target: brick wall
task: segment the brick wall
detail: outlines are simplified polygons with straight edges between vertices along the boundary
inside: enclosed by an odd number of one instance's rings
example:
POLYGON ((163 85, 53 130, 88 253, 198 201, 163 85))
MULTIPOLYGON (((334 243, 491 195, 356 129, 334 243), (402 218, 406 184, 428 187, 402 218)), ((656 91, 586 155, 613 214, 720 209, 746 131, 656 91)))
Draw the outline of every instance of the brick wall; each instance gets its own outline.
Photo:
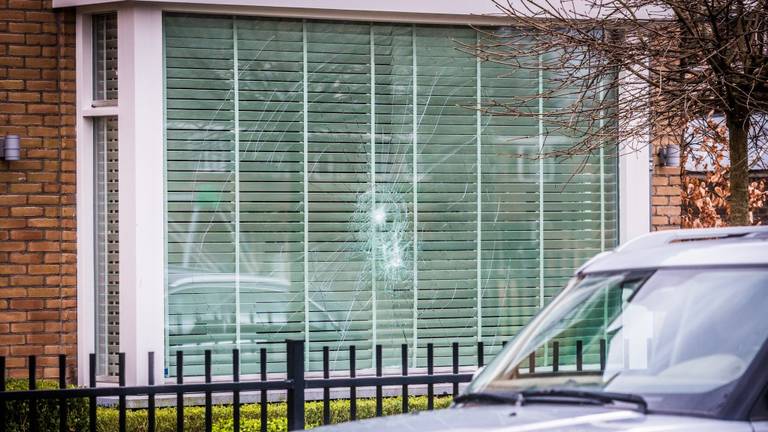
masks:
POLYGON ((57 377, 57 354, 68 354, 70 380, 74 379, 76 360, 76 250, 75 215, 75 148, 74 11, 52 11, 50 0, 0 0, 0 135, 16 134, 21 137, 21 160, 12 162, 0 161, 0 355, 5 356, 10 376, 26 376, 27 355, 38 355, 38 376, 57 377))
POLYGON ((658 155, 658 151, 661 145, 672 140, 664 141, 662 137, 655 140, 653 147, 653 157, 654 165, 651 180, 651 230, 655 231, 673 229, 679 229, 681 222, 681 206, 682 192, 681 188, 682 180, 682 171, 681 167, 669 167, 661 166, 658 155))

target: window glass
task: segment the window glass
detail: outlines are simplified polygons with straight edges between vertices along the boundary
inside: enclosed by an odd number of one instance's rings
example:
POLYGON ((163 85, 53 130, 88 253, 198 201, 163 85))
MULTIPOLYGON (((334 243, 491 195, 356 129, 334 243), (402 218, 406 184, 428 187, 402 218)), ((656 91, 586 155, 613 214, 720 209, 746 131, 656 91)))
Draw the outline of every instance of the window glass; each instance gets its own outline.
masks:
POLYGON ((118 54, 117 45, 117 13, 98 14, 92 17, 93 37, 92 43, 93 49, 93 101, 115 101, 118 97, 117 90, 118 86, 117 77, 117 58, 118 54))
POLYGON ((258 349, 264 347, 280 357, 286 338, 307 340, 309 369, 320 369, 324 344, 331 348, 331 368, 347 368, 349 345, 357 345, 358 366, 373 365, 374 345, 384 345, 384 366, 399 366, 401 344, 408 344, 412 366, 425 366, 427 344, 434 343, 437 366, 450 365, 452 341, 462 344, 461 364, 475 364, 475 342, 483 341, 491 355, 555 294, 561 282, 589 257, 617 243, 616 157, 606 154, 561 164, 513 154, 535 155, 545 146, 568 146, 577 138, 549 130, 550 140, 544 141, 545 126, 537 117, 515 118, 483 114, 474 107, 547 87, 547 76, 484 62, 456 48, 458 43, 475 44, 480 35, 468 26, 433 26, 167 14, 165 19, 166 150, 168 365, 172 374, 175 350, 185 351, 185 370, 201 374, 204 349, 213 349, 217 373, 229 373, 231 349, 240 348, 244 374, 258 371, 258 349))
POLYGON ((509 392, 546 389, 578 389, 642 395, 653 410, 668 412, 682 411, 710 415, 722 406, 733 386, 746 372, 768 337, 768 321, 764 313, 767 307, 768 272, 762 267, 747 268, 677 269, 588 275, 568 289, 541 317, 541 321, 520 338, 521 345, 512 344, 495 359, 471 386, 470 391, 488 391, 509 392), (536 353, 535 373, 527 373, 531 353, 536 353))
POLYGON ((97 374, 101 376, 117 375, 117 355, 119 348, 119 287, 118 174, 118 137, 116 117, 101 117, 94 119, 94 132, 95 212, 94 216, 95 262, 96 336, 97 374))

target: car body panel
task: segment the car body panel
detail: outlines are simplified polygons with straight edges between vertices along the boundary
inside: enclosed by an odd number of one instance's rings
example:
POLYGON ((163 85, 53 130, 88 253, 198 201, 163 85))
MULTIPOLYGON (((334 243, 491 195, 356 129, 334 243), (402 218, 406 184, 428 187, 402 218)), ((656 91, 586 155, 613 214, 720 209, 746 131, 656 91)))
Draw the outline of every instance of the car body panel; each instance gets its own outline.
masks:
POLYGON ((623 250, 620 248, 614 252, 604 254, 597 257, 581 268, 581 273, 589 273, 641 269, 695 266, 757 265, 768 265, 768 235, 739 240, 701 240, 693 242, 674 242, 648 248, 623 250))
POLYGON ((543 404, 520 406, 498 405, 480 405, 450 408, 442 410, 385 417, 323 427, 314 429, 320 432, 383 431, 408 432, 500 432, 555 431, 566 432, 619 431, 652 432, 680 431, 711 432, 753 432, 750 423, 681 416, 646 414, 631 410, 579 405, 543 404))

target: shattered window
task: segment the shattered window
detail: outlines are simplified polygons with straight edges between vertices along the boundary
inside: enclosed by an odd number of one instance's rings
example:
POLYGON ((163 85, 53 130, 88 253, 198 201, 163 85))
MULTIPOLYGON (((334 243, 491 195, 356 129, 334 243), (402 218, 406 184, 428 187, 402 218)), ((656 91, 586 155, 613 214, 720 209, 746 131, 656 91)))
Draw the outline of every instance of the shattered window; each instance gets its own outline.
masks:
MULTIPOLYGON (((330 347, 332 369, 348 368, 348 346, 357 345, 357 366, 373 366, 374 345, 383 345, 384 366, 399 367, 401 344, 408 344, 410 367, 425 367, 427 343, 434 343, 437 367, 451 364, 451 343, 461 343, 461 364, 475 364, 476 342, 483 341, 490 356, 544 305, 577 267, 594 254, 617 244, 616 158, 605 155, 572 161, 546 161, 531 157, 547 146, 567 146, 573 138, 556 135, 541 119, 488 116, 475 108, 485 102, 536 91, 545 81, 544 74, 483 62, 457 48, 457 43, 474 44, 479 34, 469 27, 297 20, 172 14, 165 17, 167 276, 167 366, 172 374, 175 351, 185 351, 185 371, 202 374, 203 350, 214 350, 214 373, 231 373, 231 349, 240 348, 243 373, 257 373, 259 348, 268 348, 275 372, 281 370, 286 338, 306 340, 308 368, 321 370, 323 345, 330 347)), ((532 103, 530 109, 551 109, 559 102, 555 99, 532 103)))

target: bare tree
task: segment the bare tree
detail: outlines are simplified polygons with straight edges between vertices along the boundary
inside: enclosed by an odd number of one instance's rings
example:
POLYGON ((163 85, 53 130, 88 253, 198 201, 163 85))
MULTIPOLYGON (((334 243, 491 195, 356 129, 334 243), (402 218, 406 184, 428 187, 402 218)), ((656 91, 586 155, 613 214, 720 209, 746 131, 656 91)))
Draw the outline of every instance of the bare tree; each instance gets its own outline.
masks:
POLYGON ((748 225, 748 192, 750 161, 761 159, 747 153, 766 150, 753 144, 764 141, 766 113, 768 109, 768 0, 512 0, 506 3, 497 2, 497 7, 515 23, 509 28, 485 32, 477 46, 464 47, 483 60, 536 71, 546 79, 546 85, 532 95, 489 101, 482 109, 491 114, 544 118, 550 130, 559 129, 577 137, 576 144, 569 147, 544 149, 539 157, 589 155, 607 146, 615 146, 620 133, 625 147, 620 152, 636 150, 638 145, 647 145, 649 133, 664 135, 680 148, 685 145, 685 129, 688 122, 715 114, 723 117, 728 130, 727 148, 730 160, 730 225, 748 225), (543 110, 531 109, 534 99, 556 101, 543 110))

